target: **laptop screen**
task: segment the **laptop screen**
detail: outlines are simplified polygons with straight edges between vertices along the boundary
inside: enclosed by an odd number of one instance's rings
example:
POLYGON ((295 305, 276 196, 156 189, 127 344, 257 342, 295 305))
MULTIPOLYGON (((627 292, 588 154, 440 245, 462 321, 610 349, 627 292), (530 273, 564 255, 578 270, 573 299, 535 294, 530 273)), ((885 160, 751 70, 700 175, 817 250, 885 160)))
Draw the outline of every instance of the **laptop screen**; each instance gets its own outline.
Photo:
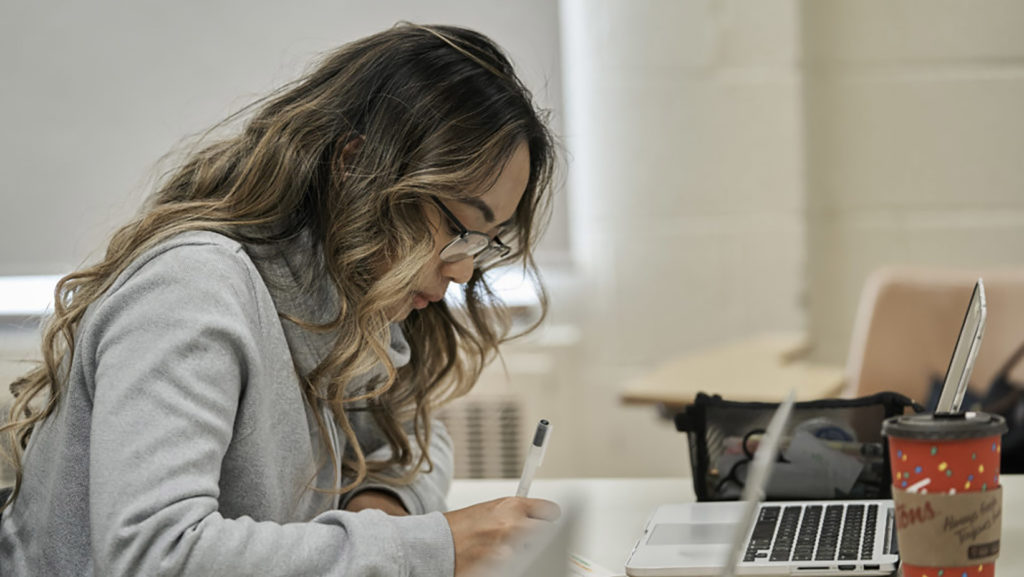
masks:
POLYGON ((767 485, 773 465, 777 458, 784 430, 792 413, 795 400, 795 390, 791 390, 785 399, 774 413, 766 429, 764 436, 753 457, 744 488, 742 500, 745 505, 743 514, 739 523, 735 526, 736 532, 726 560, 724 564, 723 577, 732 577, 738 563, 742 560, 746 547, 746 537, 757 518, 758 505, 765 499, 767 485))
POLYGON ((986 316, 986 299, 983 281, 979 278, 975 286, 946 375, 935 413, 954 413, 960 411, 962 402, 971 374, 974 362, 983 335, 986 316))

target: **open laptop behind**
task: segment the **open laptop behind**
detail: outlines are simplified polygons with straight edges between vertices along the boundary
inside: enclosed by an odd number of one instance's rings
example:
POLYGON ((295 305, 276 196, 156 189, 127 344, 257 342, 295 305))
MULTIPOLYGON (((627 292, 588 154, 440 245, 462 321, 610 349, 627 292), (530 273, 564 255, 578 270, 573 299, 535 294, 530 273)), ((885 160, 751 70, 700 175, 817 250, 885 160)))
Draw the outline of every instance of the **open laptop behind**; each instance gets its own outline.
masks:
POLYGON ((975 285, 945 378, 935 413, 958 413, 969 382, 976 356, 982 340, 987 314, 987 305, 983 280, 979 278, 975 285))
MULTIPOLYGON (((653 513, 626 564, 626 574, 635 577, 666 577, 698 575, 889 575, 895 570, 898 560, 892 500, 879 500, 762 502, 772 463, 777 455, 785 423, 792 408, 792 392, 790 398, 779 407, 752 462, 742 500, 738 502, 712 502, 662 505, 653 513)), ((958 412, 983 334, 986 317, 986 302, 983 282, 980 278, 975 286, 947 372, 937 411, 958 412)))

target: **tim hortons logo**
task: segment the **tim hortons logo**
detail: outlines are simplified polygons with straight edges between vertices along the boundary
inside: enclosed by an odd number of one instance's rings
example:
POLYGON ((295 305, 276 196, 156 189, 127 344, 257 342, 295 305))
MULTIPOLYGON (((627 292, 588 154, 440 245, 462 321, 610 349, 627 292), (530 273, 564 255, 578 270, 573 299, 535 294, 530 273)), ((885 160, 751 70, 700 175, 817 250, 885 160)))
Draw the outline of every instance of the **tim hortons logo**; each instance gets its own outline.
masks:
POLYGON ((918 523, 922 523, 933 519, 936 515, 929 501, 915 507, 911 507, 904 504, 900 504, 896 506, 896 512, 898 528, 903 529, 918 523))

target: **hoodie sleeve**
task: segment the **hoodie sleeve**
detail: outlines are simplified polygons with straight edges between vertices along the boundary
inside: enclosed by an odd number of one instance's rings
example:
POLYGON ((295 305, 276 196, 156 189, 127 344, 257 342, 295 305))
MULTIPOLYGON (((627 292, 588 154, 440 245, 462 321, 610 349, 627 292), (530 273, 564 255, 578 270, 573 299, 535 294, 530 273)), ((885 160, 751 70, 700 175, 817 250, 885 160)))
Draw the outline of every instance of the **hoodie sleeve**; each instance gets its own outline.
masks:
MULTIPOLYGON (((257 370, 261 313, 253 287, 258 277, 248 261, 226 245, 182 245, 158 254, 119 281, 97 306, 84 339, 96 343, 87 354, 94 354, 93 413, 89 458, 89 510, 93 568, 96 575, 200 575, 239 576, 243 575, 316 576, 395 575, 414 577, 450 577, 454 571, 454 550, 449 526, 440 512, 397 518, 373 510, 358 512, 328 511, 307 522, 280 523, 222 516, 218 507, 220 466, 232 438, 236 415, 249 373, 257 370)), ((437 473, 402 495, 417 512, 437 508, 447 487, 440 466, 437 473)), ((438 432, 438 447, 447 446, 438 432)))
MULTIPOLYGON (((430 470, 421 471, 409 485, 393 485, 372 481, 367 481, 345 495, 340 505, 344 508, 350 500, 361 492, 371 489, 388 492, 396 496, 410 514, 416 515, 447 510, 446 498, 454 471, 454 456, 452 440, 442 422, 434 418, 431 423, 431 434, 429 446, 429 452, 433 466, 430 470)), ((385 443, 367 455, 367 460, 379 461, 388 459, 392 453, 390 445, 385 443)), ((391 474, 398 475, 403 471, 396 469, 391 474)), ((410 439, 412 446, 416 446, 416 439, 410 439)))

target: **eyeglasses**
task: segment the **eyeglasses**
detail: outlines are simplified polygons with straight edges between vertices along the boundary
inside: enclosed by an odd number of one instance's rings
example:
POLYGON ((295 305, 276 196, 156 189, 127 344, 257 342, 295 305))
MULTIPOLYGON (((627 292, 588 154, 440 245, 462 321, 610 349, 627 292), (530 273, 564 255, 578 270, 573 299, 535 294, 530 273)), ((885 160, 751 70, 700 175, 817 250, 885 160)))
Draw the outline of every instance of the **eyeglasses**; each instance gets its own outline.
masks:
POLYGON ((440 251, 440 259, 445 262, 456 262, 472 257, 476 268, 483 268, 493 264, 506 257, 511 252, 511 248, 505 244, 496 236, 492 239, 485 234, 480 232, 468 230, 442 202, 436 197, 432 198, 442 212, 448 218, 458 231, 458 236, 451 241, 440 251))

